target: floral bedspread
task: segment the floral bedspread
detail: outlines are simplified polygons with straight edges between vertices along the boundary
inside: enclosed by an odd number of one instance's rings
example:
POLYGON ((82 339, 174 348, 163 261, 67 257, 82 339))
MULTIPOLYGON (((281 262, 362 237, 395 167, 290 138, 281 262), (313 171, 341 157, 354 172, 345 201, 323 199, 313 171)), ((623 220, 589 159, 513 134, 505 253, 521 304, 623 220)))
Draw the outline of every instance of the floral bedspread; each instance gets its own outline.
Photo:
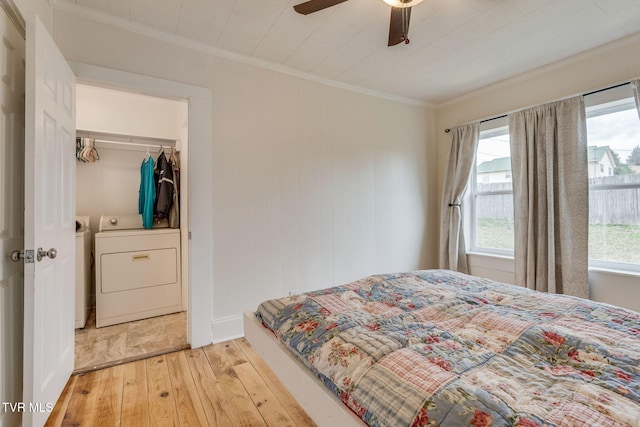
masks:
POLYGON ((345 285, 262 303, 256 313, 263 323, 355 413, 371 426, 640 426, 640 313, 573 297, 548 294, 444 270, 431 270, 373 276, 345 285))

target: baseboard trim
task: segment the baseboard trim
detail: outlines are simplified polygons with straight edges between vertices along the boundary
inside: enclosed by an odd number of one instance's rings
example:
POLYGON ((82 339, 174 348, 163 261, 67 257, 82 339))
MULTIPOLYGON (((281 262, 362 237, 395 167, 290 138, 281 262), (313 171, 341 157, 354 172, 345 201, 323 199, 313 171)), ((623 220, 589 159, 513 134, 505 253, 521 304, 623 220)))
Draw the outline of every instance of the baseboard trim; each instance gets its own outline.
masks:
POLYGON ((212 335, 213 343, 217 343, 234 339, 244 336, 243 325, 243 318, 241 314, 237 316, 231 316, 213 320, 212 323, 212 335))

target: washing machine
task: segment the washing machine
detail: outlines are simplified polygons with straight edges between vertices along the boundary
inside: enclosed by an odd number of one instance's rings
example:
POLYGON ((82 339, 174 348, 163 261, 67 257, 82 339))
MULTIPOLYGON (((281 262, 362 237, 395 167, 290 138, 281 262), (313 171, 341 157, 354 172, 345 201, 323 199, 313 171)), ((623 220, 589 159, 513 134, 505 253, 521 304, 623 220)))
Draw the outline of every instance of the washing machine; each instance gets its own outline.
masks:
POLYGON ((152 229, 143 229, 141 215, 103 215, 100 220, 99 232, 95 234, 96 323, 96 327, 100 327, 172 313, 181 311, 181 272, 180 229, 169 229, 165 224, 152 229))
POLYGON ((76 264, 75 287, 75 328, 84 328, 91 308, 91 248, 92 244, 91 235, 92 234, 89 228, 89 216, 76 216, 76 264))

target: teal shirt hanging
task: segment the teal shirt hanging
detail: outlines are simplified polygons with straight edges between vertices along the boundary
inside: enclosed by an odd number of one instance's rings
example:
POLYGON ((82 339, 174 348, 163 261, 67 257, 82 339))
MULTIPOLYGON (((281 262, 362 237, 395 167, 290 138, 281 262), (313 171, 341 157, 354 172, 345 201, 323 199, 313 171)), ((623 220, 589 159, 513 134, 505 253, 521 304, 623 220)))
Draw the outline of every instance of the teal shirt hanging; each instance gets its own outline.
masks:
POLYGON ((154 212, 155 194, 156 193, 154 179, 154 161, 151 156, 147 156, 143 161, 141 165, 141 178, 139 194, 139 212, 142 216, 143 222, 143 227, 146 229, 151 229, 153 225, 154 212))

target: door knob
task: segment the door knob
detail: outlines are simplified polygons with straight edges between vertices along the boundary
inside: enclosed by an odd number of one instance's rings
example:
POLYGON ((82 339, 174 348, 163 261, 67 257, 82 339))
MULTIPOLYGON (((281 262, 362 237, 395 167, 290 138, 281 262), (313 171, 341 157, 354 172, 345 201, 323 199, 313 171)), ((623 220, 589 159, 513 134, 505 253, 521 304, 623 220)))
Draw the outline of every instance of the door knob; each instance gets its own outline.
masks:
POLYGON ((41 248, 38 248, 37 255, 37 260, 40 261, 45 257, 50 257, 48 258, 52 259, 56 258, 57 254, 57 250, 55 248, 51 248, 47 251, 41 248))
POLYGON ((18 262, 23 259, 24 259, 25 256, 24 251, 19 250, 15 250, 11 252, 11 260, 14 262, 18 262))

